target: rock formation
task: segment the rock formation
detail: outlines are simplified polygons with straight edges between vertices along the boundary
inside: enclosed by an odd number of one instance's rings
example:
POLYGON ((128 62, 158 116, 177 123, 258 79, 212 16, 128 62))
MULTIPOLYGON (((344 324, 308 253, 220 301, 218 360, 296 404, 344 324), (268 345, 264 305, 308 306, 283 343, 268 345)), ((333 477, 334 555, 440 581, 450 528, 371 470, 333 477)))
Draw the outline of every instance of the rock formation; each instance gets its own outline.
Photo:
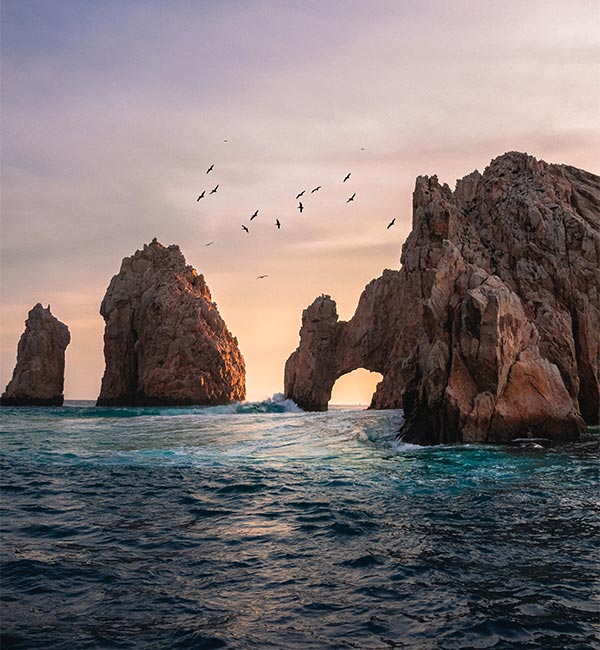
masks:
POLYGON ((59 321, 51 314, 50 307, 45 308, 38 302, 29 313, 25 325, 25 330, 19 341, 17 351, 17 361, 12 378, 0 399, 0 404, 4 406, 61 406, 63 401, 65 358, 65 351, 70 341, 70 334, 67 326, 59 321))
POLYGON ((318 298, 303 314, 300 345, 287 361, 285 372, 285 396, 311 410, 326 410, 334 381, 341 375, 361 366, 384 374, 370 403, 372 408, 404 407, 403 439, 429 443, 458 441, 502 442, 524 434, 563 439, 576 437, 586 424, 598 424, 600 408, 600 177, 570 166, 549 164, 522 153, 512 152, 496 158, 482 174, 475 172, 458 181, 454 193, 434 177, 418 177, 413 197, 413 229, 403 247, 400 271, 387 271, 365 288, 353 319, 339 323, 334 302, 328 297, 318 298))
POLYGON ((120 271, 111 281, 99 310, 105 320, 104 351, 106 366, 97 405, 214 405, 231 403, 245 398, 245 365, 236 340, 228 330, 216 307, 204 278, 188 265, 178 246, 165 247, 154 239, 150 244, 123 260, 120 271))

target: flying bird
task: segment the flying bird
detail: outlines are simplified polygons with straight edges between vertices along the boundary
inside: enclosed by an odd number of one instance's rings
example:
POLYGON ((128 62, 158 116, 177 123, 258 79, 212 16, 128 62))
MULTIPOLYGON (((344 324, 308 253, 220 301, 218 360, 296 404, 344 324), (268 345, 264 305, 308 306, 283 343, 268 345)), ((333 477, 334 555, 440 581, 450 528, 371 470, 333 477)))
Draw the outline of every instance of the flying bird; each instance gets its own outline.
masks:
POLYGON ((242 225, 242 229, 247 233, 249 233, 249 229, 244 225, 242 225))
POLYGON ((278 229, 282 228, 281 227, 281 224, 279 220, 280 219, 276 219, 276 220, 275 224, 278 229))
POLYGON ((197 201, 197 202, 205 196, 205 191, 203 190, 201 194, 198 196, 197 201))
POLYGON ((305 190, 301 191, 296 197, 296 199, 298 199, 305 194, 305 190))
POLYGON ((354 201, 354 199, 356 195, 356 193, 354 193, 347 201, 347 203, 350 202, 354 201))
POLYGON ((395 223, 395 218, 393 218, 391 222, 387 225, 387 229, 391 228, 395 223))
POLYGON ((261 275, 257 276, 257 279, 261 279, 269 277, 268 275, 261 275))
POLYGON ((250 222, 251 221, 255 218, 257 217, 259 210, 256 210, 250 218, 250 222))
POLYGON ((214 164, 210 164, 212 165, 207 169, 206 174, 207 174, 213 170, 214 166, 214 164))
POLYGON ((351 174, 352 173, 348 173, 343 180, 343 182, 345 182, 350 178, 351 174))
POLYGON ((321 189, 321 186, 318 186, 312 190, 311 189, 311 193, 317 192, 317 191, 321 189))
POLYGON ((210 194, 216 193, 219 186, 218 183, 213 190, 211 190, 210 194))
POLYGON ((215 241, 212 241, 207 243, 206 242, 205 246, 209 246, 215 243, 213 242, 215 241))
POLYGON ((302 202, 299 202, 299 204, 298 208, 300 212, 301 213, 302 213, 304 208, 302 202))

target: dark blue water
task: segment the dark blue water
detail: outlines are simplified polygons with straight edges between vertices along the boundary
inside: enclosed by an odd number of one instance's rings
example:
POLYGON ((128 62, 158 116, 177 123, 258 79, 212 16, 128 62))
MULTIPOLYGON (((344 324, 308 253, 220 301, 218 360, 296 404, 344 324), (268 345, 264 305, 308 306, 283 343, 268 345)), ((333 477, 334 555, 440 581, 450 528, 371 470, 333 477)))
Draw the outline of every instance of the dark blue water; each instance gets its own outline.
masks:
POLYGON ((290 404, 267 403, 209 409, 123 409, 75 407, 1 410, 2 558, 1 593, 2 648, 307 648, 314 649, 461 648, 597 648, 598 596, 598 479, 595 443, 589 442, 543 450, 465 446, 422 448, 394 443, 402 413, 339 410, 323 414, 294 413, 290 404))

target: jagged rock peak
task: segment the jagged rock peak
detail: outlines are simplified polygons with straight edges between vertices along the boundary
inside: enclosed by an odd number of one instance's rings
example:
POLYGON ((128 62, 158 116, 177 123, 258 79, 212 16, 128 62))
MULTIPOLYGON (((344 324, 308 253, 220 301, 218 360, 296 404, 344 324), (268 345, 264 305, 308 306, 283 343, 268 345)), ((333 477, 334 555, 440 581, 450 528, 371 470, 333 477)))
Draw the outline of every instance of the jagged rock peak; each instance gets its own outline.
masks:
POLYGON ((46 309, 38 302, 28 314, 25 324, 25 330, 18 343, 17 360, 12 378, 0 399, 0 404, 7 406, 61 406, 63 402, 65 358, 65 351, 70 341, 70 334, 67 326, 54 317, 50 310, 50 304, 46 309))
MULTIPOLYGON (((588 424, 598 424, 600 409, 600 177, 568 165, 553 165, 519 152, 509 152, 491 161, 482 174, 473 172, 457 182, 454 192, 434 176, 418 176, 413 197, 413 228, 402 249, 400 272, 387 271, 364 289, 355 316, 347 323, 338 323, 331 349, 321 349, 319 355, 333 369, 326 380, 332 384, 349 367, 342 361, 352 357, 354 366, 377 370, 385 375, 372 399, 373 408, 403 406, 406 415, 405 438, 422 442, 469 441, 504 441, 527 433, 554 438, 574 438, 588 424)), ((301 336, 300 346, 286 364, 286 397, 316 393, 310 385, 325 372, 319 363, 305 365, 311 338, 301 336)))
POLYGON ((187 263, 178 245, 164 246, 155 239, 131 256, 124 258, 119 273, 113 277, 101 305, 100 312, 105 320, 104 350, 106 367, 98 400, 98 405, 179 405, 192 404, 211 405, 229 403, 245 399, 245 365, 236 338, 232 336, 219 313, 203 276, 187 263))

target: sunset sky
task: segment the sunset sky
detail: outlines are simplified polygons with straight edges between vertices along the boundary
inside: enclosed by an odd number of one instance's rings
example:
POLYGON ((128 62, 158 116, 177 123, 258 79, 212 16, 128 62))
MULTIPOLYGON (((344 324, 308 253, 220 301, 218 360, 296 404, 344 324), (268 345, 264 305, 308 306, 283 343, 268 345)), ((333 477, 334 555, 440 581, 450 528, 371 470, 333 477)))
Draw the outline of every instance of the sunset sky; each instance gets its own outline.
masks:
MULTIPOLYGON (((96 399, 103 371, 101 298, 122 260, 156 236, 164 244, 179 243, 189 263, 205 276, 223 318, 238 340, 247 365, 248 400, 262 399, 282 390, 284 361, 297 345, 302 310, 321 292, 333 296, 342 319, 350 318, 364 285, 386 268, 398 268, 401 245, 410 230, 412 191, 417 174, 435 174, 449 184, 508 150, 521 150, 546 160, 600 172, 600 1, 565 0, 504 1, 462 0, 185 1, 171 0, 2 0, 1 9, 1 354, 0 392, 10 378, 27 311, 37 302, 50 303, 53 314, 68 325, 73 339, 67 350, 65 397, 75 399, 96 399), (196 203, 197 194, 219 183, 219 192, 196 203), (295 195, 306 189, 305 212, 300 216, 295 195)), ((375 378, 364 371, 336 385, 334 402, 368 403, 375 378)))

